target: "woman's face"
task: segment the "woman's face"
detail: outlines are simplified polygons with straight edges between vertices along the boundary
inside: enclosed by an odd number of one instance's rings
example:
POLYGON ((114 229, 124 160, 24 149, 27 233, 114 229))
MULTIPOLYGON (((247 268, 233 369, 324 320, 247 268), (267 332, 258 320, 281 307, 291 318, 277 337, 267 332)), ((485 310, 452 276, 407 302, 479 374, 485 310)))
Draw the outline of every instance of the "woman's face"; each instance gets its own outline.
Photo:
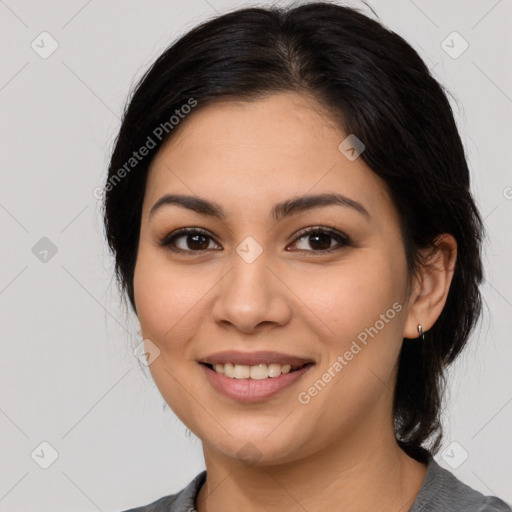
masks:
POLYGON ((398 216, 383 181, 350 151, 343 153, 338 147, 348 136, 333 124, 312 99, 294 94, 278 93, 254 102, 214 104, 191 114, 151 163, 145 194, 134 282, 136 308, 147 350, 157 356, 149 368, 164 399, 190 430, 202 440, 204 447, 220 456, 233 457, 259 464, 276 464, 296 460, 341 443, 360 454, 370 439, 382 439, 392 432, 392 403, 396 364, 408 315, 406 263, 398 216), (150 212, 159 199, 168 194, 186 196, 188 206, 168 200, 150 212), (346 202, 322 201, 316 197, 328 194, 346 197, 346 202), (205 366, 209 362, 241 364, 217 367, 224 375, 205 366), (286 360, 293 367, 308 363, 295 372, 286 373, 286 360), (190 232, 171 237, 181 228, 188 228, 190 232))

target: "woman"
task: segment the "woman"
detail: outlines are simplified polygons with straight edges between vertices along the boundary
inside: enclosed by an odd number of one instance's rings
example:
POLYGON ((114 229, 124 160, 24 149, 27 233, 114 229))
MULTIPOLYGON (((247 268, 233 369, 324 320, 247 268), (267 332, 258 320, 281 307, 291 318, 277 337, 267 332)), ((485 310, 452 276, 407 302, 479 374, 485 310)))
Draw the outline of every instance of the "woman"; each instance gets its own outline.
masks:
POLYGON ((327 3, 312 3, 289 9, 251 8, 234 11, 198 26, 168 48, 140 81, 128 105, 110 163, 104 203, 106 236, 116 259, 116 274, 139 320, 150 372, 165 401, 203 444, 206 469, 178 493, 131 511, 174 511, 278 510, 435 511, 511 511, 506 503, 469 488, 433 460, 441 442, 440 413, 444 370, 462 350, 480 314, 482 220, 472 198, 464 151, 447 98, 416 52, 399 36, 355 10, 327 3))

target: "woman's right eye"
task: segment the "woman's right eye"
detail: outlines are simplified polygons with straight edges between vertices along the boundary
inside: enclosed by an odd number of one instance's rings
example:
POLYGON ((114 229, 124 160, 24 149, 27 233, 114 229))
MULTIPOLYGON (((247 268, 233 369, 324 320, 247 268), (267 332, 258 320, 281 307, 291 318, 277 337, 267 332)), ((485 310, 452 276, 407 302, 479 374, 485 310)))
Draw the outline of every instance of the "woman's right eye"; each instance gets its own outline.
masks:
POLYGON ((182 228, 165 236, 160 243, 161 246, 166 247, 171 251, 185 253, 200 253, 210 249, 210 241, 214 240, 206 231, 199 228, 182 228))

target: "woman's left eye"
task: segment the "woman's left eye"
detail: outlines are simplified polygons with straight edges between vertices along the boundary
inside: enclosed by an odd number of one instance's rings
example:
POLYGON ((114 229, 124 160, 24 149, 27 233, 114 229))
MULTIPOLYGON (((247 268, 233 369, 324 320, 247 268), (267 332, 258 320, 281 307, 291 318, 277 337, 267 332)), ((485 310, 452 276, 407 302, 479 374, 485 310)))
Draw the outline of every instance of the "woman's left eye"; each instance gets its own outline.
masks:
POLYGON ((337 231, 320 227, 315 227, 313 228, 308 228, 300 233, 295 244, 302 239, 306 239, 306 243, 318 249, 313 251, 306 249, 299 249, 299 252, 331 252, 338 249, 341 246, 347 246, 350 242, 349 238, 345 235, 337 231), (331 246, 332 239, 334 239, 338 242, 338 246, 331 246))
MULTIPOLYGON (((313 250, 305 248, 299 248, 297 252, 310 252, 323 253, 335 251, 341 246, 346 246, 350 244, 350 240, 346 235, 334 230, 321 227, 314 227, 312 228, 307 228, 298 234, 293 245, 297 245, 301 240, 305 239, 306 243, 313 247, 313 250), (337 241, 338 245, 332 246, 332 239, 337 241)), ((210 242, 214 242, 213 238, 206 231, 199 228, 183 228, 164 237, 160 244, 175 252, 192 252, 201 253, 210 249, 210 242), (180 247, 180 239, 182 243, 180 247)))

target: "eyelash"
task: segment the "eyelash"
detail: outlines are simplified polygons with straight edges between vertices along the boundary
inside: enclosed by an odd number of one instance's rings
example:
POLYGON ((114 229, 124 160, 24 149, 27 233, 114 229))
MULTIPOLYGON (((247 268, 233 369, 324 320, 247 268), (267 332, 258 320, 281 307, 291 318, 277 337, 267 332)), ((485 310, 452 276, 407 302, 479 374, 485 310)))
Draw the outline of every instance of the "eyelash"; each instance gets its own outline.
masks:
MULTIPOLYGON (((323 250, 297 250, 296 252, 303 254, 308 254, 312 253, 321 254, 328 254, 340 249, 341 247, 351 245, 350 239, 345 235, 339 231, 321 226, 310 227, 300 231, 296 236, 293 243, 297 243, 302 238, 311 234, 326 234, 337 240, 340 245, 323 250)), ((196 251, 179 249, 174 246, 175 241, 184 235, 196 234, 200 234, 215 241, 208 232, 200 228, 182 228, 167 235, 160 241, 159 245, 165 247, 174 252, 181 253, 190 253, 203 254, 209 249, 196 251)))

